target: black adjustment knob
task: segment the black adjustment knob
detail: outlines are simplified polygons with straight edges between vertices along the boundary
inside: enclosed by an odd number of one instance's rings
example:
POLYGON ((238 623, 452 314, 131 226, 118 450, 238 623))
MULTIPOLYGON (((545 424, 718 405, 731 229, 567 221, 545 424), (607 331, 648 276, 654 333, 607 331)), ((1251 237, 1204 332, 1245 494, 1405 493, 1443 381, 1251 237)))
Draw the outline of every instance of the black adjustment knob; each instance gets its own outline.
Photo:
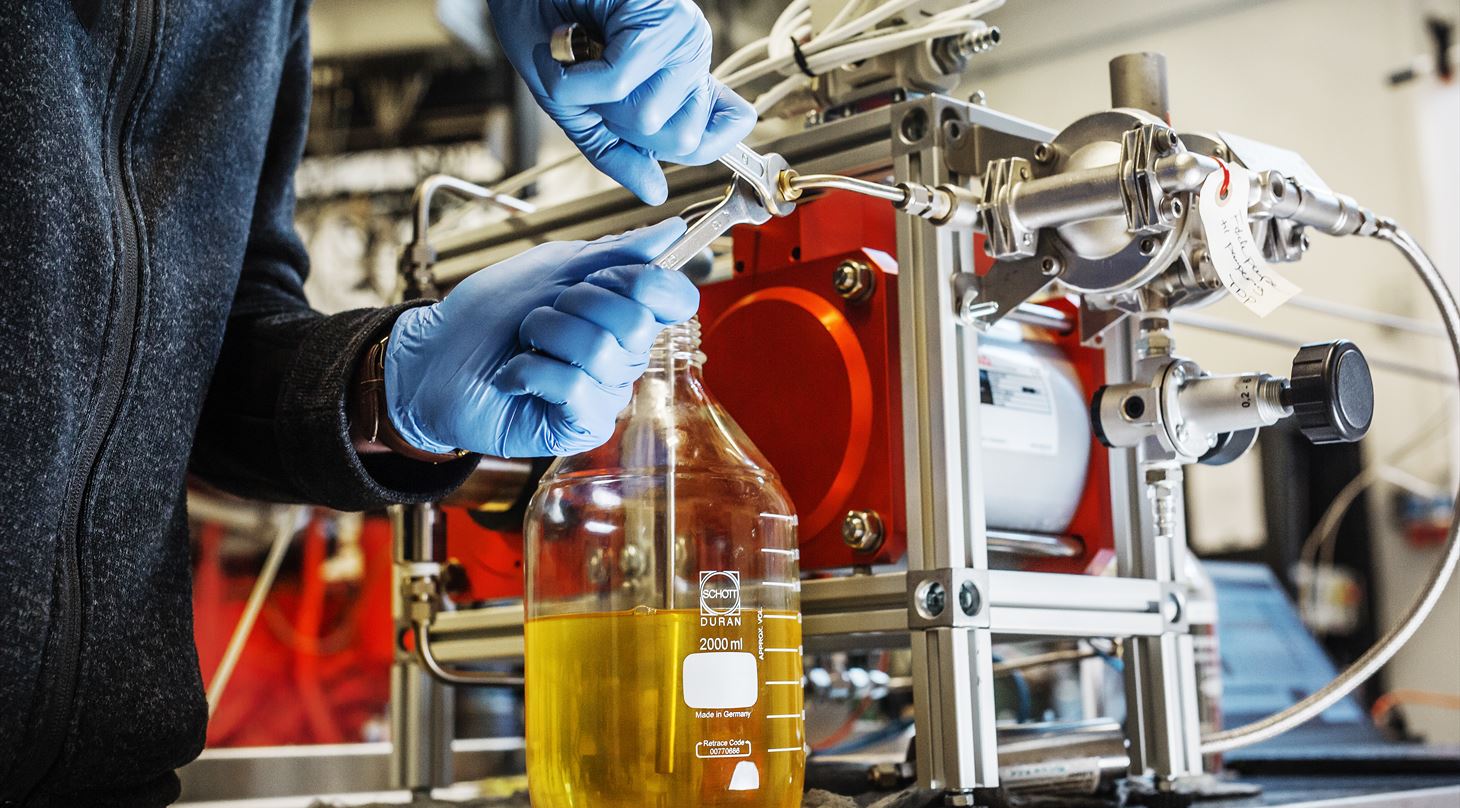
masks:
POLYGON ((1370 368, 1360 349, 1348 340, 1304 345, 1294 358, 1287 397, 1301 430, 1310 441, 1316 444, 1355 442, 1363 438, 1371 425, 1374 409, 1374 392, 1370 368))

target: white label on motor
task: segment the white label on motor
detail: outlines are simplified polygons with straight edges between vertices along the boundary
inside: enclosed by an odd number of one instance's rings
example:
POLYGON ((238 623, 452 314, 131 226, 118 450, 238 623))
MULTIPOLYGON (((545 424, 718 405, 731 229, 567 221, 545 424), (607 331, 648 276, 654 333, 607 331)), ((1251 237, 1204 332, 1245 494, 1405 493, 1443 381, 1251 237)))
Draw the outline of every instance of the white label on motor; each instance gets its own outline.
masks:
POLYGON ((1053 395, 1046 369, 1032 358, 1022 353, 985 343, 979 349, 980 410, 982 441, 984 448, 1052 456, 1058 452, 1059 424, 1053 404, 1053 395))
POLYGON ((1092 793, 1098 789, 1101 781, 1101 763, 1099 758, 1091 757, 1012 765, 1001 768, 999 774, 1001 785, 1025 789, 1041 789, 1061 793, 1092 793))
MULTIPOLYGON (((694 710, 743 710, 754 706, 758 700, 759 682, 757 662, 753 654, 742 652, 701 652, 684 657, 682 672, 683 694, 685 705, 694 710)), ((736 717, 718 715, 706 717, 736 717)))
POLYGON ((1230 165, 1227 174, 1219 170, 1209 175, 1201 188, 1198 209, 1210 259, 1222 283, 1235 298, 1258 316, 1265 316, 1300 292, 1300 288, 1267 264, 1252 236, 1248 217, 1249 173, 1240 166, 1230 165), (1220 192, 1227 185, 1227 196, 1223 199, 1220 192))

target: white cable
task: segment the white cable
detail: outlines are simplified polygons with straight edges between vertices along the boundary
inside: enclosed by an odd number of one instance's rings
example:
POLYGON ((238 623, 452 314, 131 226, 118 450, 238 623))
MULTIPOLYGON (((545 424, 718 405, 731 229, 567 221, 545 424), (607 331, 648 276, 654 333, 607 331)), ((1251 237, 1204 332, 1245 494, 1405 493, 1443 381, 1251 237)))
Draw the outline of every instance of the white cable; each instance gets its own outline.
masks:
POLYGON ((794 76, 782 80, 756 97, 754 107, 758 116, 766 113, 786 98, 804 86, 804 77, 794 76))
MULTIPOLYGON (((816 73, 825 71, 816 67, 818 60, 812 58, 834 47, 846 44, 859 44, 881 38, 882 30, 873 31, 874 36, 861 40, 852 39, 882 22, 925 1, 921 0, 895 0, 876 8, 862 16, 833 30, 827 30, 801 45, 801 52, 816 73)), ((954 18, 969 20, 1001 6, 1005 0, 980 0, 939 14, 916 23, 893 27, 885 30, 900 33, 922 31, 922 36, 900 41, 897 45, 885 41, 886 52, 911 43, 935 38, 950 34, 935 32, 929 22, 945 22, 954 18)), ((767 44, 773 57, 761 63, 741 69, 724 77, 725 84, 735 87, 778 72, 789 74, 799 69, 789 44, 773 40, 767 44)), ((841 59, 839 63, 859 60, 841 59)))
MULTIPOLYGON (((1434 567, 1429 578, 1402 618, 1367 651, 1327 685, 1284 710, 1252 723, 1203 736, 1201 750, 1203 754, 1219 753, 1264 741, 1288 731, 1317 716, 1346 696, 1390 661, 1409 640, 1432 611, 1460 563, 1460 522, 1452 520, 1441 557, 1434 567)), ((1375 236, 1396 246, 1405 256, 1422 281, 1440 313, 1456 363, 1460 366, 1460 309, 1446 281, 1419 245, 1391 222, 1384 222, 1375 236)))
MULTIPOLYGON (((1438 433, 1447 433, 1451 424, 1446 416, 1454 402, 1454 396, 1450 396, 1443 405, 1422 422, 1421 426, 1388 455, 1369 466, 1341 489, 1305 540, 1300 550, 1299 562, 1302 567, 1316 566, 1318 554, 1333 540, 1344 517, 1359 493, 1380 480, 1386 479, 1397 485, 1404 484, 1392 482, 1400 477, 1396 474, 1386 474, 1385 469, 1390 469, 1404 461, 1417 450, 1433 442, 1438 433)), ((1403 482, 1411 482, 1418 479, 1407 475, 1403 482)))
POLYGON ((288 509, 279 515, 275 534, 268 555, 251 591, 244 610, 235 626, 223 657, 215 671, 206 694, 209 716, 214 714, 246 644, 248 638, 281 566, 296 530, 298 519, 303 509, 297 507, 288 509))
POLYGON ((1307 537, 1300 552, 1299 569, 1307 574, 1307 579, 1299 582, 1299 609, 1313 626, 1312 617, 1318 614, 1322 596, 1320 583, 1334 567, 1338 530, 1358 497, 1381 481, 1419 496, 1434 497, 1443 495, 1448 490, 1391 465, 1371 465, 1342 488, 1307 537))
MULTIPOLYGON (((1445 496, 1448 492, 1445 488, 1394 466, 1381 466, 1373 480, 1362 487, 1369 487, 1380 481, 1418 496, 1432 499, 1445 496)), ((1313 560, 1314 567, 1331 570, 1335 563, 1338 527, 1342 520, 1342 513, 1333 522, 1319 543, 1316 552, 1320 557, 1313 560)))
MULTIPOLYGON (((863 0, 846 0, 823 32, 812 34, 810 0, 793 0, 773 23, 767 36, 753 41, 731 54, 714 71, 715 76, 737 91, 754 81, 779 73, 787 76, 754 99, 756 111, 761 115, 795 92, 809 79, 801 70, 791 41, 800 42, 799 50, 811 72, 818 75, 923 41, 984 31, 989 26, 975 18, 1003 5, 1006 0, 977 0, 945 11, 881 28, 877 26, 911 10, 928 0, 892 0, 847 20, 863 0)), ((495 185, 492 190, 507 194, 517 193, 549 172, 582 158, 575 150, 510 177, 495 185)))

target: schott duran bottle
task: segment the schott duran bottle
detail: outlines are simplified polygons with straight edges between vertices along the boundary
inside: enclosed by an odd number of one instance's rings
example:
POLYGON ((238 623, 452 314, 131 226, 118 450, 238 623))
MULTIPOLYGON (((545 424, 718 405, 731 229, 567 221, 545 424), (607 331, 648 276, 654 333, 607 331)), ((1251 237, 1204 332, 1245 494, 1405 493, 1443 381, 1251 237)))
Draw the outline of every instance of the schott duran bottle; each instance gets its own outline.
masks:
POLYGON ((610 440, 599 449, 555 461, 542 480, 527 517, 526 732, 529 783, 533 808, 793 808, 800 805, 805 759, 796 516, 776 474, 704 386, 697 320, 666 329, 652 348, 650 364, 610 440))

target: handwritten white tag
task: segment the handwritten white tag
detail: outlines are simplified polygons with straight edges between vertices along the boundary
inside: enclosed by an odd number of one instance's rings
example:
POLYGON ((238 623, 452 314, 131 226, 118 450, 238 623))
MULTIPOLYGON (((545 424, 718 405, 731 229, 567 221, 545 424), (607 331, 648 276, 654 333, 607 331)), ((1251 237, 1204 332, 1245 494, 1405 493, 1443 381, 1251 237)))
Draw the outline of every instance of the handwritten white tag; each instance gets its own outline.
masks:
POLYGON ((1225 179, 1223 172, 1217 170, 1207 177, 1201 189, 1198 208, 1210 258, 1221 281, 1234 297, 1257 315, 1264 317, 1300 292, 1300 288, 1279 274, 1265 262, 1260 249, 1253 239, 1248 218, 1249 179, 1247 169, 1229 164, 1228 194, 1225 200, 1219 196, 1225 179))

